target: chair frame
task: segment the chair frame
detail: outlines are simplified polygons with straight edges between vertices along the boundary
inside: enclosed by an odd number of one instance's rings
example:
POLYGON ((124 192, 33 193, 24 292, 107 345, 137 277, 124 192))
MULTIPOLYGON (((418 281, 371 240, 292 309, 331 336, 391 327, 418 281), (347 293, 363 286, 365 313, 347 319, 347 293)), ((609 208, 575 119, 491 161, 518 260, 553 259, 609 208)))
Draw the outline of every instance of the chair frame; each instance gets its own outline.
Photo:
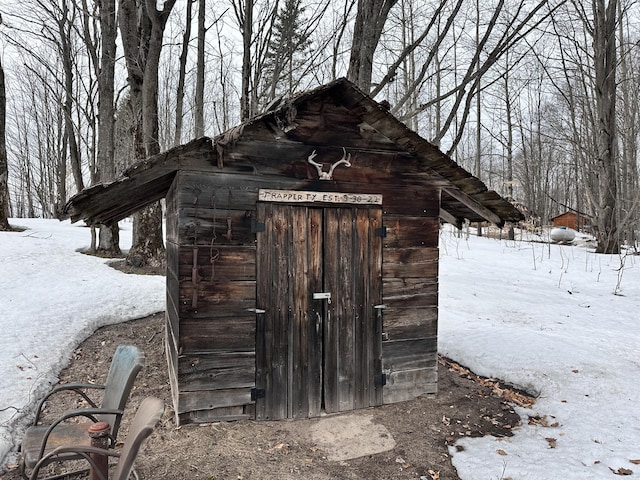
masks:
MULTIPOLYGON (((32 427, 28 428, 24 438, 41 443, 35 461, 26 462, 29 458, 33 458, 34 451, 32 446, 28 453, 24 451, 20 461, 20 469, 23 478, 28 479, 27 468, 32 468, 44 458, 49 440, 55 429, 67 420, 77 417, 84 417, 90 421, 86 425, 100 421, 106 421, 110 424, 109 444, 112 448, 115 444, 124 410, 137 375, 143 367, 145 358, 144 353, 137 346, 129 345, 119 345, 114 353, 105 384, 72 383, 56 386, 39 402, 32 427), (44 433, 38 433, 36 429, 44 427, 37 425, 41 418, 45 405, 53 395, 67 391, 73 391, 86 401, 91 407, 72 409, 64 412, 61 416, 48 426, 44 433), (104 392, 100 407, 84 390, 100 390, 104 392)), ((76 436, 68 439, 71 445, 81 441, 76 436)))
MULTIPOLYGON (((128 434, 121 451, 108 450, 96 447, 82 445, 58 447, 42 458, 34 467, 28 480, 37 480, 40 469, 46 465, 55 461, 73 459, 85 459, 89 464, 98 480, 108 480, 108 474, 106 478, 96 464, 92 454, 118 458, 118 463, 115 470, 113 480, 126 480, 133 474, 137 478, 139 478, 133 467, 137 455, 142 444, 151 434, 161 419, 165 409, 163 400, 153 397, 147 397, 141 403, 131 424, 128 434)), ((54 480, 70 475, 70 472, 52 477, 48 477, 44 480, 54 480)))

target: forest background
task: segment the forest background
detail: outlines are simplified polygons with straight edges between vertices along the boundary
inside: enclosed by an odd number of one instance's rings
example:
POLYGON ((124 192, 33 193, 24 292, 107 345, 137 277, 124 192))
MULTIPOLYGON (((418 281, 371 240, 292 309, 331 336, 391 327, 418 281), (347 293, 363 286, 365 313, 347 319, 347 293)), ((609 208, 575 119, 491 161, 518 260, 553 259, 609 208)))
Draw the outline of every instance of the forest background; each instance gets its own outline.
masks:
MULTIPOLYGON (((487 0, 67 0, 1 0, 0 5, 0 229, 9 229, 8 217, 58 217, 69 197, 89 185, 113 180, 132 163, 197 137, 217 135, 262 112, 289 95, 345 76, 377 100, 388 102, 392 113, 526 213, 528 226, 535 227, 568 210, 588 217, 600 252, 617 253, 622 245, 637 249, 639 224, 638 156, 640 132, 640 8, 637 0, 487 0)), ((135 266, 162 262, 162 207, 157 203, 134 217, 134 241, 127 260, 135 266)), ((91 246, 108 254, 119 254, 117 228, 102 225, 91 246)))

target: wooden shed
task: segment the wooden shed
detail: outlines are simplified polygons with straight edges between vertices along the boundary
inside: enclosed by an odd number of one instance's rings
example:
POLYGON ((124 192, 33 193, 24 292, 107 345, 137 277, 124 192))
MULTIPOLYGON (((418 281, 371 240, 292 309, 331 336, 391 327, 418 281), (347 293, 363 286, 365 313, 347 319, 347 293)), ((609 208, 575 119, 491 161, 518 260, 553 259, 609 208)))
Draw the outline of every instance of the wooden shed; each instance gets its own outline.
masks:
POLYGON ((270 419, 311 417, 411 399, 437 390, 438 246, 440 220, 460 226, 464 219, 498 224, 523 218, 514 207, 389 113, 387 109, 342 78, 329 84, 276 103, 267 112, 214 138, 200 138, 134 165, 117 182, 88 188, 71 199, 66 212, 75 221, 81 218, 90 223, 110 223, 124 218, 149 203, 166 197, 167 296, 166 315, 166 350, 175 411, 181 423, 249 418, 270 419))
POLYGON ((588 216, 580 214, 571 211, 567 211, 555 216, 550 219, 554 227, 559 227, 563 226, 567 227, 577 231, 581 231, 588 230, 590 226, 590 220, 588 216))

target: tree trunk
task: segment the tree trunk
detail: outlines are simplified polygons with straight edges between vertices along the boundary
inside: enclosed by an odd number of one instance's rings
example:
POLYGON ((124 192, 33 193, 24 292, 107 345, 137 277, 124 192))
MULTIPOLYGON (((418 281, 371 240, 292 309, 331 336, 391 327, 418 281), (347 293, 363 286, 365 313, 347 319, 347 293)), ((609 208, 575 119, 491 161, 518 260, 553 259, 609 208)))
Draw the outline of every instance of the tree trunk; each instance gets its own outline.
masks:
MULTIPOLYGON (((152 156, 160 152, 157 103, 158 85, 158 72, 164 27, 176 0, 167 0, 162 11, 158 11, 154 0, 121 0, 120 25, 128 72, 131 112, 133 116, 133 139, 134 161, 152 156)), ((159 201, 133 215, 133 244, 127 256, 127 263, 136 267, 164 265, 165 255, 162 232, 162 209, 159 201)))
MULTIPOLYGON (((637 163, 638 150, 636 146, 640 131, 639 112, 640 105, 638 95, 640 91, 637 84, 634 80, 634 62, 630 61, 628 53, 622 53, 620 57, 620 78, 618 83, 621 89, 622 110, 620 127, 621 149, 620 197, 622 201, 619 229, 624 232, 624 240, 630 245, 637 247, 636 243, 637 239, 636 235, 639 225, 638 213, 640 205, 640 198, 638 194, 638 170, 637 163)), ((619 33, 619 45, 626 45, 632 34, 626 35, 625 26, 629 29, 629 24, 624 21, 624 7, 619 5, 620 12, 618 25, 619 33)))
MULTIPOLYGON (((512 110, 512 105, 510 95, 510 84, 509 53, 507 52, 505 60, 505 65, 506 65, 504 78, 505 92, 506 126, 507 130, 506 149, 507 171, 506 175, 507 189, 507 198, 510 202, 514 200, 513 156, 513 133, 512 110)), ((511 222, 508 227, 508 240, 514 240, 515 238, 514 226, 511 222)))
POLYGON ((597 214, 597 247, 596 252, 614 254, 619 253, 619 238, 617 226, 618 210, 617 178, 616 173, 617 160, 616 141, 616 65, 617 61, 616 46, 616 28, 617 0, 595 0, 594 4, 594 27, 593 36, 595 71, 595 94, 597 114, 597 158, 599 193, 599 204, 597 214))
MULTIPOLYGON (((78 193, 84 188, 84 183, 82 174, 80 153, 72 117, 73 109, 73 89, 74 69, 70 43, 71 39, 72 21, 69 17, 68 7, 67 2, 62 2, 62 16, 58 21, 64 78, 65 101, 63 107, 65 115, 65 127, 68 143, 70 164, 78 193)), ((62 201, 67 202, 65 197, 62 201)), ((60 204, 60 209, 64 206, 60 204)))
POLYGON ((243 38, 242 84, 241 89, 241 121, 247 120, 252 115, 251 106, 251 94, 250 90, 251 76, 252 71, 251 66, 251 46, 253 31, 253 0, 245 0, 244 7, 244 11, 242 16, 241 27, 243 38))
POLYGON ((198 38, 197 57, 196 80, 195 102, 194 109, 194 115, 195 139, 204 136, 204 94, 205 72, 205 39, 206 31, 205 27, 206 7, 206 0, 199 0, 198 23, 198 38))
POLYGON ((186 24, 182 44, 182 50, 179 59, 179 72, 178 85, 176 91, 176 111, 175 126, 174 145, 178 145, 182 143, 183 116, 184 102, 184 89, 186 73, 186 66, 188 55, 189 44, 191 35, 191 28, 192 6, 195 0, 187 0, 186 11, 186 24))
MULTIPOLYGON (((115 0, 100 0, 100 21, 102 50, 100 66, 98 77, 99 105, 98 122, 97 181, 102 183, 114 180, 116 176, 114 154, 115 150, 114 137, 115 117, 114 94, 114 78, 116 54, 116 39, 117 33, 115 0)), ((122 254, 119 245, 119 239, 118 224, 114 225, 100 225, 99 243, 97 249, 101 253, 110 256, 118 256, 122 254)))
MULTIPOLYGON (((4 72, 0 58, 0 231, 7 231, 11 230, 8 220, 10 213, 10 201, 8 185, 8 166, 6 146, 6 96, 4 72)), ((1 16, 0 21, 1 24, 1 16)))
POLYGON ((348 24, 350 15, 352 10, 355 5, 356 0, 348 0, 343 7, 343 13, 338 26, 332 40, 331 72, 331 78, 337 78, 338 64, 342 47, 341 42, 348 24))
POLYGON ((371 89, 373 58, 381 36, 383 28, 391 8, 396 4, 398 0, 358 0, 358 8, 355 21, 351 53, 347 78, 367 94, 371 89))

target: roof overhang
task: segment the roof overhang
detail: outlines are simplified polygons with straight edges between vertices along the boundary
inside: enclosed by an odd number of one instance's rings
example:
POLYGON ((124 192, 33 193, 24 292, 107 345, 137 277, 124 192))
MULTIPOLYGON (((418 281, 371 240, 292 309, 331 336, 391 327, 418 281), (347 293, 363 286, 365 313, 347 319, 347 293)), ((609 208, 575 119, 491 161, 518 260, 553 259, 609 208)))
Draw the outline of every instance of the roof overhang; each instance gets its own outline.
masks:
POLYGON ((405 154, 417 159, 424 170, 424 174, 436 179, 442 187, 440 218, 460 228, 464 221, 488 221, 500 226, 507 222, 518 222, 524 216, 509 202, 495 192, 488 190, 485 184, 464 169, 437 148, 397 119, 382 106, 345 79, 340 79, 273 105, 272 109, 214 138, 204 137, 174 148, 138 163, 126 170, 121 178, 112 183, 90 187, 75 195, 68 203, 65 209, 65 215, 75 221, 85 219, 89 224, 112 223, 121 219, 166 196, 177 171, 187 165, 191 168, 196 164, 203 170, 214 171, 234 161, 227 155, 254 125, 263 121, 271 127, 278 125, 282 136, 296 128, 296 107, 317 95, 329 94, 336 103, 350 109, 370 128, 385 136, 405 154))

